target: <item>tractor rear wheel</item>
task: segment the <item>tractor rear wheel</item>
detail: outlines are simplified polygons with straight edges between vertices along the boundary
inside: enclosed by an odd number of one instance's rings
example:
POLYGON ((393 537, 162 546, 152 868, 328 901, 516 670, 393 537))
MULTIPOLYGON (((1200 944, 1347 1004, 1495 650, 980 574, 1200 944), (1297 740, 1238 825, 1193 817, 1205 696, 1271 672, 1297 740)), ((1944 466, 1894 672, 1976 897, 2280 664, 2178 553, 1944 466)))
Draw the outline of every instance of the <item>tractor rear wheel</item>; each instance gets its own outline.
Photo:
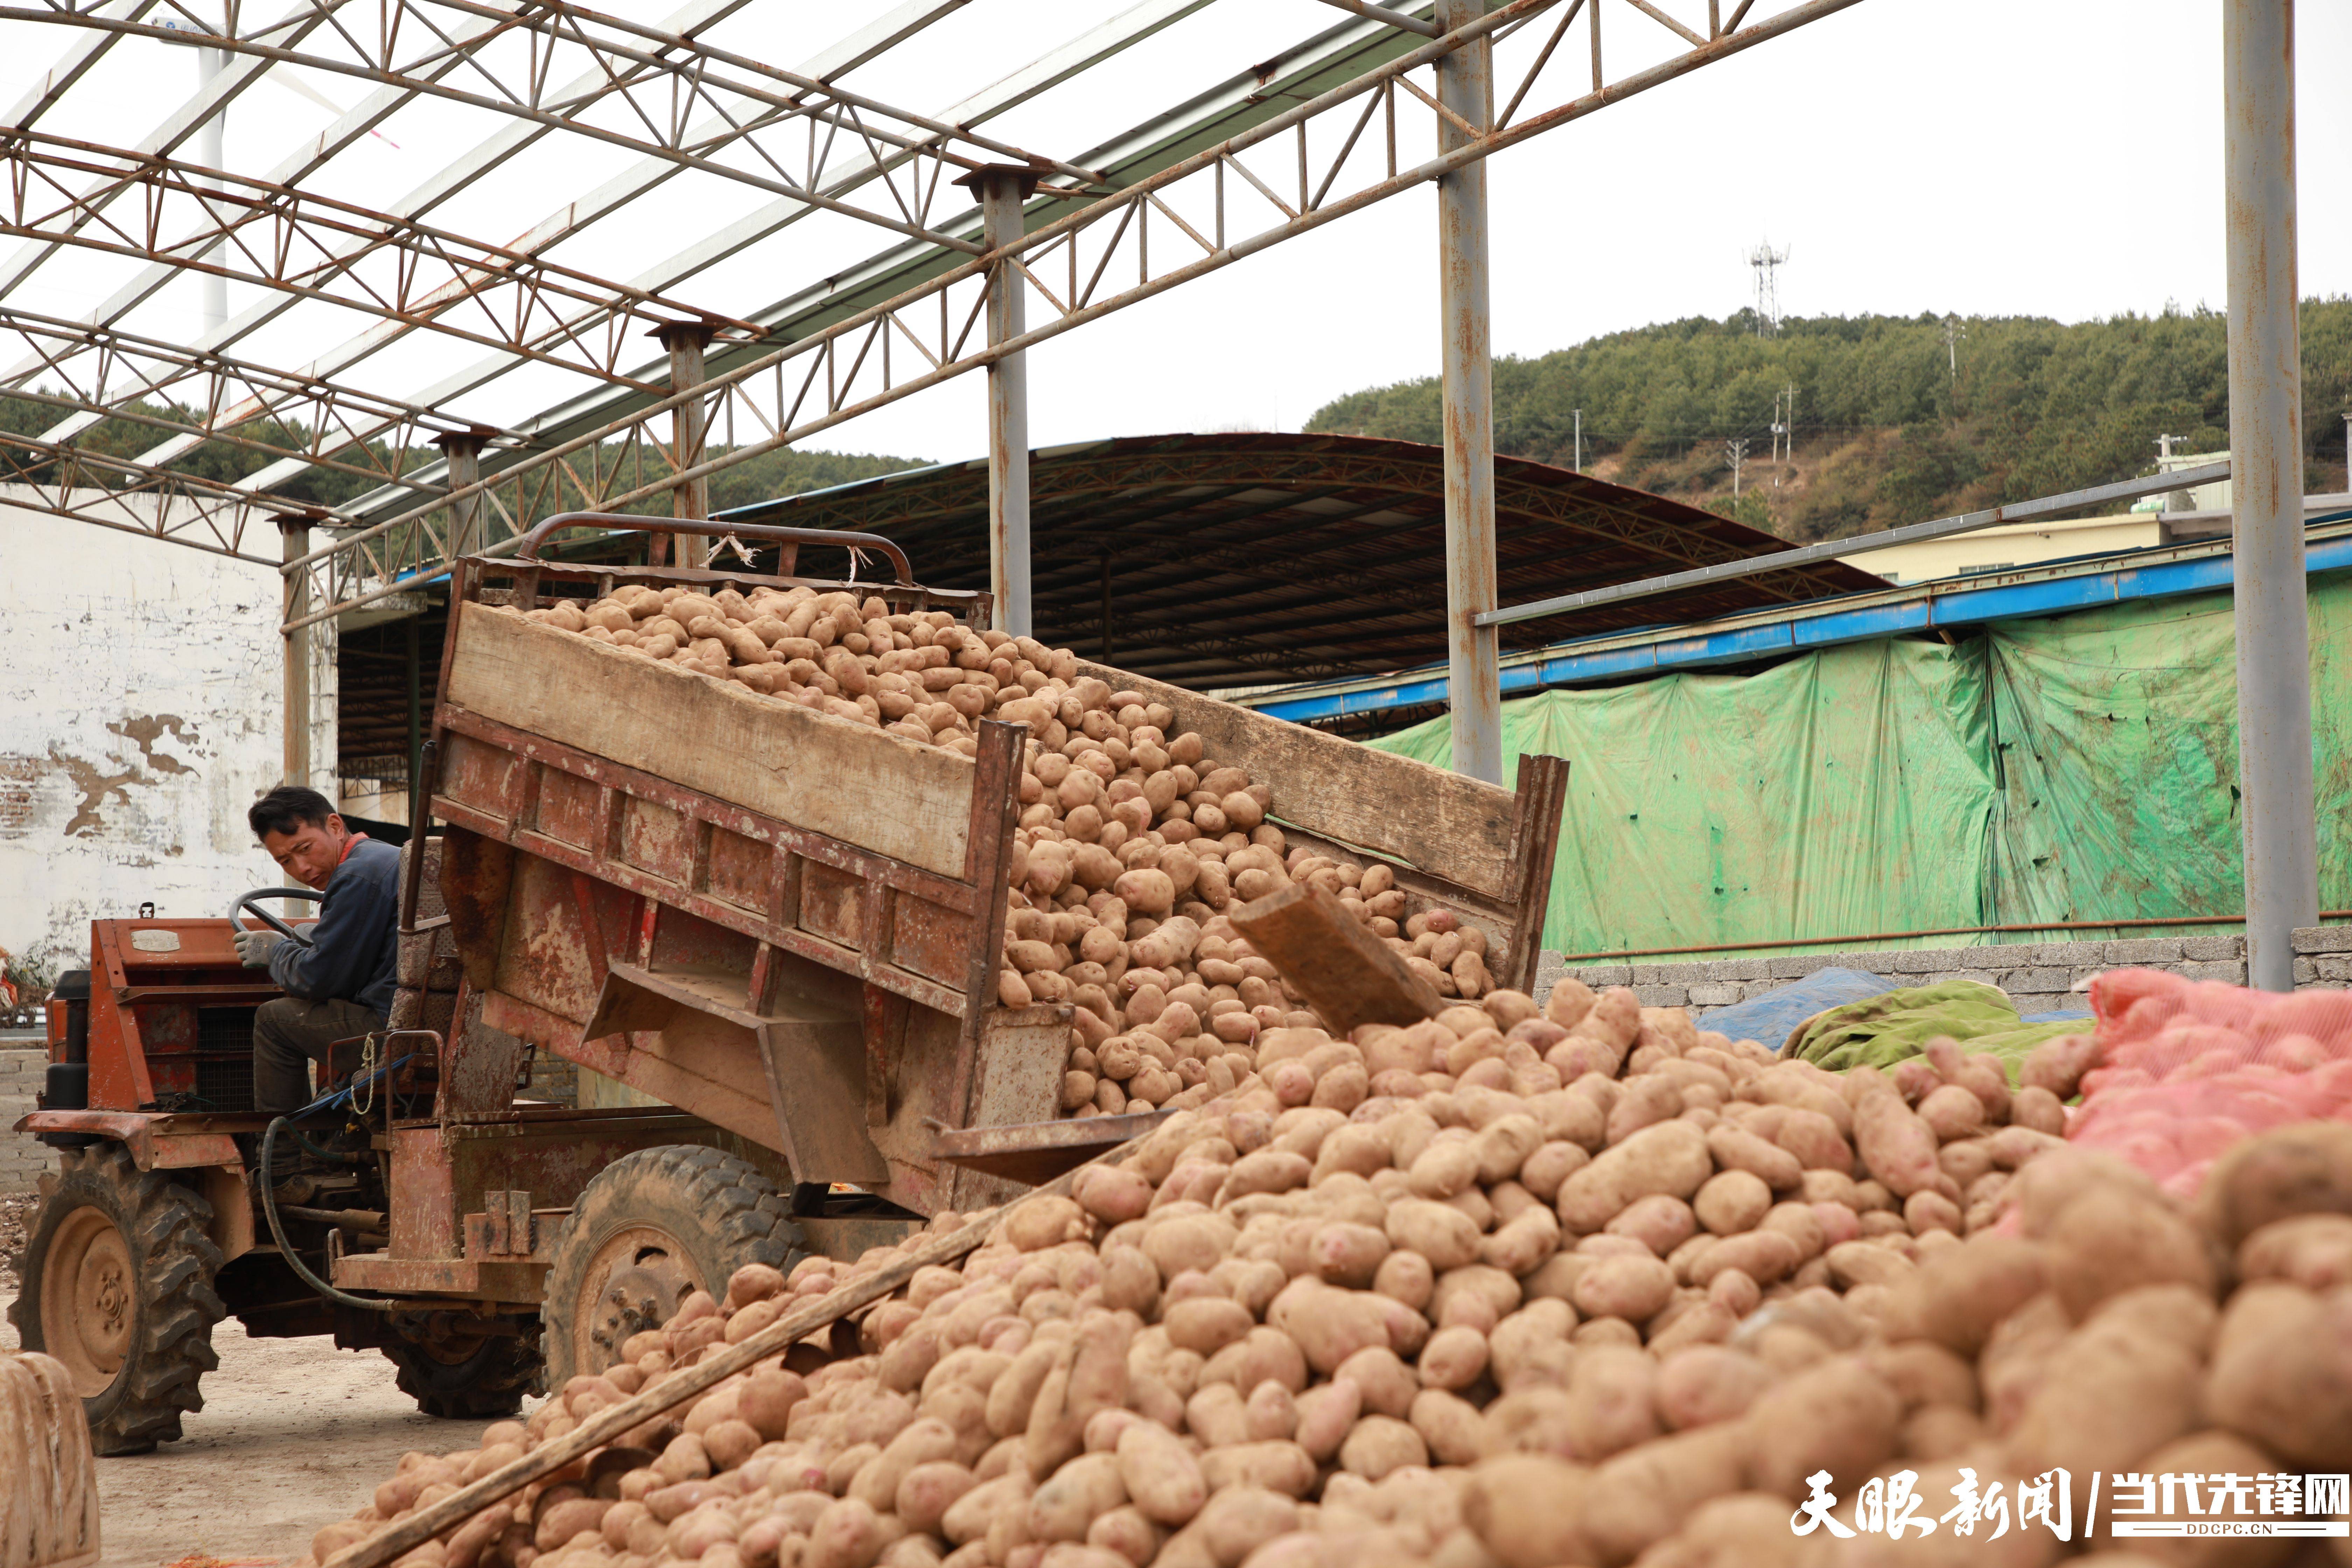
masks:
POLYGON ((661 1326, 694 1289, 722 1296, 735 1269, 755 1261, 787 1269, 802 1256, 803 1237, 775 1184, 743 1159, 704 1146, 676 1145, 638 1151, 609 1165, 587 1184, 556 1237, 541 1310, 547 1388, 559 1391, 572 1376, 610 1367, 631 1334, 661 1326))
POLYGON ((47 1184, 20 1265, 21 1289, 10 1313, 25 1350, 47 1352, 65 1364, 83 1401, 96 1453, 133 1455, 181 1436, 181 1415, 203 1408, 198 1378, 218 1365, 209 1335, 226 1310, 213 1285, 222 1257, 205 1231, 212 1208, 204 1195, 155 1172, 141 1172, 122 1144, 107 1142, 62 1152, 60 1173, 47 1184))

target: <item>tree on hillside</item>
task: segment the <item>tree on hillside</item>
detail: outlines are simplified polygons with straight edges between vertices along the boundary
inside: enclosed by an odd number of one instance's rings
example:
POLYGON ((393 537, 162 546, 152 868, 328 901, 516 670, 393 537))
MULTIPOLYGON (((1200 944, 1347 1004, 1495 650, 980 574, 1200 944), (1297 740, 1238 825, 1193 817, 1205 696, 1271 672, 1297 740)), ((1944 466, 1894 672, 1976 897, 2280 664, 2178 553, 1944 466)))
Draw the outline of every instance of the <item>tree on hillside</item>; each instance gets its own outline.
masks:
MULTIPOLYGON (((1565 466, 1572 460, 1573 409, 1582 408, 1587 466, 1608 458, 1620 482, 1712 502, 1729 485, 1721 448, 1726 437, 1749 437, 1750 461, 1766 446, 1777 393, 1796 387, 1796 484, 1742 495, 1741 516, 1767 515, 1776 531, 1796 540, 1832 538, 2153 472, 2158 435, 2176 436, 2178 450, 2217 450, 2228 446, 2224 319, 2204 309, 2065 325, 2042 318, 1969 318, 1954 364, 1940 316, 1790 319, 1776 336, 1759 337, 1747 310, 1718 322, 1699 317, 1617 333, 1533 358, 1504 357, 1493 367, 1496 450, 1565 466)), ((2302 310, 2305 439, 2307 457, 2332 468, 2344 461, 2343 411, 2352 405, 2352 300, 2307 300, 2302 310)), ((1426 378, 1347 395, 1317 412, 1307 429, 1435 442, 1440 438, 1438 384, 1426 378)))

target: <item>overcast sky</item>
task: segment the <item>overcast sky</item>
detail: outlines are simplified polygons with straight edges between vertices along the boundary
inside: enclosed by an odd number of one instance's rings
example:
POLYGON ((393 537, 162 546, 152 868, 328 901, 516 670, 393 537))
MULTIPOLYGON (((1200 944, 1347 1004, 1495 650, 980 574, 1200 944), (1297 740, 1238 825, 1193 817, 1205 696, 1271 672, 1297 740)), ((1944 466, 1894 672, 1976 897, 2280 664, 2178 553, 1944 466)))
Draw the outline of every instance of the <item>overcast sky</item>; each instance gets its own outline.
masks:
MULTIPOLYGON (((1492 162, 1494 342, 1497 353, 1534 354, 1648 321, 1733 312, 1750 299, 1748 252, 1765 238, 1791 254, 1779 281, 1784 313, 2038 314, 2065 321, 2223 303, 2220 4, 2215 0, 1866 0, 1847 11, 1503 154, 1492 162)), ((1336 395, 1435 370, 1434 194, 1425 187, 1065 337, 1031 355, 1032 435, 1038 444, 1176 430, 1296 427, 1336 395)), ((1218 0, 1107 69, 1024 107, 991 131, 1066 157, 1338 19, 1316 0, 1218 0)), ((2352 94, 2325 89, 2352 65, 2352 6, 2306 3, 2300 16, 2301 279, 2305 296, 2352 292, 2352 94)), ((886 99, 939 110, 1123 5, 1123 0, 978 0, 926 41, 847 79, 886 99)), ((491 237, 508 237, 625 162, 562 137, 439 212, 437 220, 491 237)), ((429 104, 411 110, 339 165, 330 189, 382 206, 485 135, 488 116, 429 104)), ((841 261, 884 247, 888 236, 850 225, 798 231, 679 289, 682 299, 726 313, 748 313, 841 261)), ((977 455, 984 437, 982 380, 975 374, 824 434, 813 445, 937 460, 977 455)), ((192 84, 187 52, 141 41, 118 47, 104 78, 51 122, 68 133, 127 143, 192 84)), ((727 216, 722 199, 680 183, 563 254, 608 276, 627 276, 727 216)), ((824 7, 754 5, 720 41, 792 65, 884 5, 877 0, 824 7)), ((258 172, 330 121, 330 110, 286 88, 252 90, 230 118, 229 163, 258 172)), ((420 334, 352 378, 406 396, 476 351, 420 334)), ((82 252, 46 268, 21 296, 47 311, 86 310, 123 268, 82 252)), ((66 29, 16 21, 0 26, 0 87, 12 100, 67 44, 66 29)), ((256 357, 299 364, 349 333, 353 323, 296 316, 253 340, 256 357)), ((482 393, 467 410, 492 423, 520 418, 553 394, 519 376, 482 393)), ((196 297, 184 284, 158 296, 145 324, 192 336, 196 297)), ((346 107, 365 90, 351 79, 307 71, 303 83, 346 107)), ((612 9, 652 22, 669 9, 664 0, 609 0, 612 9)))

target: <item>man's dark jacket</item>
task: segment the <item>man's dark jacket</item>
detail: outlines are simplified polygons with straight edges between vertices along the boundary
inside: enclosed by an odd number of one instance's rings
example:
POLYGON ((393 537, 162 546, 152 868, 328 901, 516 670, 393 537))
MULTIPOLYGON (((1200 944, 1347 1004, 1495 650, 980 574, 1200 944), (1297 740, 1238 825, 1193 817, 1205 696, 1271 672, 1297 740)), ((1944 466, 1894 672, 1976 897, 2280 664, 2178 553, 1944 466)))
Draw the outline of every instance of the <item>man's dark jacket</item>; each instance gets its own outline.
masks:
POLYGON ((316 925, 308 932, 315 945, 308 949, 291 942, 281 942, 270 954, 269 972, 273 980, 289 994, 309 1001, 349 999, 387 1016, 394 997, 397 955, 397 913, 401 852, 396 847, 373 838, 355 844, 330 878, 316 925))

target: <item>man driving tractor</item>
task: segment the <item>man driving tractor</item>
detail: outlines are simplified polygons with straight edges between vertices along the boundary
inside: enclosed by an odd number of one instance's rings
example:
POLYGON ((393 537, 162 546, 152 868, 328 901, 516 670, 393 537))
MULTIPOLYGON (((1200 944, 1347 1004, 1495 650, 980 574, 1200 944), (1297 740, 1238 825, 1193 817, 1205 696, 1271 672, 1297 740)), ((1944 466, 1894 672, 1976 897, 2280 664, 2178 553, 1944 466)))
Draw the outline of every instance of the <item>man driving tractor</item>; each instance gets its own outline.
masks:
POLYGON ((247 967, 265 968, 287 994, 261 1005, 256 1015, 253 1039, 255 1110, 277 1114, 293 1112, 312 1100, 306 1061, 325 1062, 330 1044, 384 1028, 395 988, 400 850, 349 828, 326 798, 311 789, 289 785, 272 790, 247 810, 249 827, 289 879, 325 891, 307 947, 269 930, 239 931, 235 939, 240 959, 247 967))

